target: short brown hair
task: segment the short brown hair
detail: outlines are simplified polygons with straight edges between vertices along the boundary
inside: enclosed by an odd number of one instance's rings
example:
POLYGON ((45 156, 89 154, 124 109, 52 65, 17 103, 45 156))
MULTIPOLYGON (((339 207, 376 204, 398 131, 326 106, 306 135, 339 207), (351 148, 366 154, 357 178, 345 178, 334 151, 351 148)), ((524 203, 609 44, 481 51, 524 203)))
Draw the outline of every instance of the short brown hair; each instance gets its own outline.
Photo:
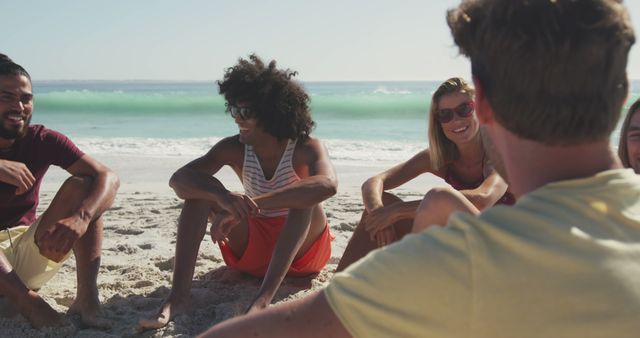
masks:
POLYGON ((629 168, 631 167, 628 154, 627 145, 627 139, 628 131, 631 119, 636 114, 640 113, 640 98, 638 98, 630 107, 623 123, 621 130, 618 150, 618 154, 625 168, 629 168))
POLYGON ((432 96, 428 120, 428 133, 429 145, 430 165, 437 171, 441 170, 447 165, 459 157, 459 153, 457 147, 454 142, 447 138, 440 123, 436 117, 436 112, 439 108, 440 99, 447 94, 456 93, 463 93, 469 95, 473 100, 474 90, 463 78, 455 77, 447 80, 439 86, 432 96))
POLYGON ((259 125, 268 133, 279 139, 291 139, 306 140, 310 134, 315 125, 310 113, 309 104, 310 99, 301 84, 292 79, 298 73, 289 69, 278 69, 274 59, 267 66, 257 55, 253 54, 247 59, 240 58, 236 65, 226 70, 223 80, 217 82, 219 86, 219 93, 225 96, 226 104, 226 110, 230 111, 230 106, 245 101, 249 103, 259 125))
POLYGON ((463 0, 459 7, 448 12, 447 19, 455 41, 462 53, 470 58, 473 76, 481 86, 495 113, 496 120, 508 130, 521 137, 549 145, 576 144, 599 140, 608 137, 617 124, 628 87, 626 68, 629 51, 635 40, 629 17, 620 0, 463 0))

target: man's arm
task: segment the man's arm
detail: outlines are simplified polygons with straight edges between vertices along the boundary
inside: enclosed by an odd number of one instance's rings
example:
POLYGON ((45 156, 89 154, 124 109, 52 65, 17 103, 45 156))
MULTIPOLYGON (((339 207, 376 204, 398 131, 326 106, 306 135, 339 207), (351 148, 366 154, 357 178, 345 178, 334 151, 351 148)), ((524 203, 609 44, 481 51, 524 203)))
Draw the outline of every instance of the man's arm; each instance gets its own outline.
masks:
POLYGON ((90 156, 86 154, 68 168, 67 171, 74 176, 84 176, 91 177, 93 181, 93 185, 90 193, 82 202, 76 213, 81 217, 89 221, 97 218, 108 208, 112 205, 119 187, 120 183, 118 176, 110 169, 90 156))
POLYGON ((213 176, 225 165, 229 165, 235 169, 241 167, 243 153, 242 148, 236 137, 229 137, 220 141, 205 155, 188 163, 173 174, 170 180, 169 184, 174 190, 179 198, 185 199, 197 199, 209 201, 214 208, 228 212, 237 220, 244 218, 257 212, 257 206, 248 196, 231 192, 225 188, 223 184, 213 176))
POLYGON ((332 196, 337 192, 337 179, 334 168, 330 161, 328 153, 326 149, 318 139, 309 139, 302 147, 300 152, 294 156, 302 156, 306 173, 297 173, 303 178, 299 181, 276 191, 270 192, 254 198, 254 200, 261 209, 278 209, 282 208, 301 209, 310 208, 332 196))
POLYGON ((58 257, 70 251, 77 239, 84 235, 89 224, 96 219, 108 208, 112 205, 119 185, 119 179, 114 172, 90 156, 86 154, 79 159, 66 169, 71 175, 91 178, 92 185, 87 196, 73 212, 69 217, 59 220, 45 228, 38 231, 39 235, 36 240, 42 254, 48 257, 58 257))
POLYGON ((318 291, 308 296, 294 301, 277 305, 265 310, 234 318, 221 323, 204 332, 200 337, 329 337, 352 337, 337 317, 329 305, 325 295, 322 291, 318 291))

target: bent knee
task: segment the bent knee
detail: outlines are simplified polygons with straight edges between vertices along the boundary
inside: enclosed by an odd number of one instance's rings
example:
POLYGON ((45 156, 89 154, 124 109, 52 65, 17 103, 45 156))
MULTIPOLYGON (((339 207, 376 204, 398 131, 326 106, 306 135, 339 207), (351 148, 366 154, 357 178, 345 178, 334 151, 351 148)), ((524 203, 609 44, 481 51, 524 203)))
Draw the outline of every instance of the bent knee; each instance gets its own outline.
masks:
POLYGON ((212 205, 208 201, 199 199, 188 199, 184 201, 184 204, 180 216, 180 222, 185 222, 191 224, 198 224, 202 223, 206 224, 213 215, 212 205))
POLYGON ((71 176, 64 182, 60 189, 71 192, 80 192, 87 193, 91 188, 93 184, 94 180, 91 176, 71 176))
POLYGON ((382 202, 384 206, 387 206, 395 203, 402 202, 403 200, 395 195, 385 191, 382 195, 382 202))
POLYGON ((189 209, 205 211, 208 213, 211 209, 211 205, 208 201, 201 199, 185 199, 183 209, 189 209))
POLYGON ((444 205, 448 205, 452 201, 458 199, 459 192, 454 189, 450 187, 435 187, 428 191, 425 195, 421 204, 421 208, 426 207, 432 208, 436 208, 440 207, 444 205))

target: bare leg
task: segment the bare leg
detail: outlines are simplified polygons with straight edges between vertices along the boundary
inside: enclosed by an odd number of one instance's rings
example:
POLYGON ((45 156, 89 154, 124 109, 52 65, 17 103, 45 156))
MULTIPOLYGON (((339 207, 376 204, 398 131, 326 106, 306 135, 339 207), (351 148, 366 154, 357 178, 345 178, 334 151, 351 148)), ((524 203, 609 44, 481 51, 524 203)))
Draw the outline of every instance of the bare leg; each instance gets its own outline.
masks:
POLYGON ((140 319, 138 323, 138 330, 154 329, 166 326, 168 322, 177 316, 186 312, 190 306, 190 291, 198 252, 200 244, 206 232, 207 221, 211 206, 205 200, 186 200, 179 219, 178 228, 173 275, 172 287, 169 295, 162 305, 156 316, 148 319, 140 319))
MULTIPOLYGON (((99 318, 102 314, 97 286, 97 276, 99 272, 103 234, 103 225, 100 215, 89 224, 84 235, 75 243, 73 250, 76 258, 77 278, 77 288, 76 299, 69 309, 69 313, 80 315, 82 323, 88 326, 102 328, 108 328, 112 325, 107 319, 99 318)), ((47 228, 47 225, 52 224, 58 220, 71 215, 90 192, 92 185, 92 179, 87 177, 78 177, 74 176, 66 180, 43 215, 37 232, 47 228)))
POLYGON ((0 294, 6 297, 10 305, 16 308, 18 312, 24 316, 33 326, 37 328, 49 326, 60 326, 64 324, 63 317, 48 304, 35 292, 27 288, 12 268, 4 254, 0 251, 0 294))
POLYGON ((77 276, 77 294, 74 302, 69 309, 69 313, 79 315, 84 324, 92 327, 105 328, 110 328, 112 323, 104 318, 100 305, 97 286, 97 277, 99 270, 101 258, 101 250, 103 235, 103 223, 101 217, 91 223, 86 233, 74 246, 74 253, 76 258, 77 276))
MULTIPOLYGON (((360 259, 370 252, 378 248, 376 241, 371 239, 369 234, 365 229, 365 222, 367 215, 366 209, 362 215, 361 219, 350 240, 336 269, 336 272, 342 271, 352 264, 360 259)), ((396 233, 396 237, 399 241, 405 235, 410 232, 412 224, 411 220, 395 222, 392 226, 396 233)), ((384 192, 382 197, 383 205, 385 206, 402 201, 401 199, 389 193, 384 192)))
POLYGON ((299 258, 303 256, 313 245, 319 237, 325 230, 327 220, 324 212, 321 205, 316 205, 313 209, 311 215, 310 225, 306 237, 294 258, 294 261, 299 258))
POLYGON ((463 194, 456 190, 448 187, 433 188, 426 194, 418 208, 411 232, 415 233, 423 230, 432 225, 444 226, 448 221, 449 217, 452 213, 457 211, 466 212, 477 216, 480 212, 463 194))

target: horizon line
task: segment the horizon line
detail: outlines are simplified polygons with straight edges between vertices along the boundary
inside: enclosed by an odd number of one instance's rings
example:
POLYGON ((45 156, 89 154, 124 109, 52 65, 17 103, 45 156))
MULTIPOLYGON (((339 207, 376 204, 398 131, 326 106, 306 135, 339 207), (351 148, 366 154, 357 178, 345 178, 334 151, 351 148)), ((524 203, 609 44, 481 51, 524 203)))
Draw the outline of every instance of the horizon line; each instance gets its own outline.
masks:
MULTIPOLYGON (((219 81, 219 79, 198 80, 178 79, 100 79, 43 79, 45 80, 32 79, 32 83, 45 82, 163 82, 167 83, 171 82, 176 83, 207 83, 219 81)), ((427 82, 444 81, 440 79, 424 79, 416 80, 418 79, 408 80, 397 79, 389 80, 374 80, 369 79, 367 80, 298 80, 299 82, 308 83, 344 83, 351 82, 349 83, 360 82, 427 82)), ((633 79, 629 77, 629 81, 640 81, 640 78, 633 79)))

